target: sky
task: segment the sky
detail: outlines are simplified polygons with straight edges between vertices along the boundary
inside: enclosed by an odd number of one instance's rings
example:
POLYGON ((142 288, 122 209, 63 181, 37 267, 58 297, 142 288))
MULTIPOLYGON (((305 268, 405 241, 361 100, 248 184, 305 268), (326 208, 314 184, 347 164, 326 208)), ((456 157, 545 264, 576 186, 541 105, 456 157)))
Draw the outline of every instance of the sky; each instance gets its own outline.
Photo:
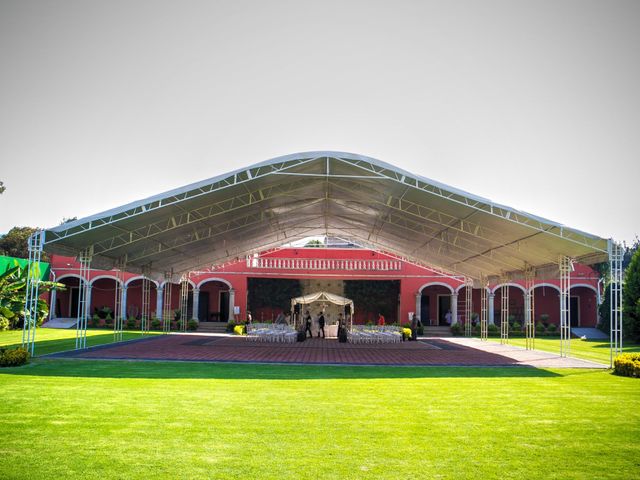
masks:
POLYGON ((302 151, 337 150, 371 156, 417 174, 602 237, 631 242, 640 231, 640 1, 455 1, 263 1, 60 1, 0 0, 0 178, 7 190, 0 197, 0 233, 14 226, 54 227, 65 218, 85 216, 274 157, 302 151))

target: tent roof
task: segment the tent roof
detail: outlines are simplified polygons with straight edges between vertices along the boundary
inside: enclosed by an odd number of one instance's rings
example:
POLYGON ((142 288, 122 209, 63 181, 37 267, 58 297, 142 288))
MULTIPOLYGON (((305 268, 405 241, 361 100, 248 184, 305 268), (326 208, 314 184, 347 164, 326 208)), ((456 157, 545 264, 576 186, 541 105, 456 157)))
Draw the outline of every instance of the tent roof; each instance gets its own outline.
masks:
POLYGON ((126 259, 127 269, 158 275, 171 271, 176 273, 223 264, 266 249, 276 247, 304 237, 323 235, 337 236, 367 247, 396 254, 418 263, 476 279, 517 273, 534 266, 538 272, 556 271, 559 256, 569 256, 582 263, 591 264, 606 260, 608 248, 607 240, 491 201, 398 168, 373 158, 342 152, 320 151, 283 156, 173 190, 46 230, 45 251, 75 256, 84 249, 93 249, 93 266, 107 269, 126 259))

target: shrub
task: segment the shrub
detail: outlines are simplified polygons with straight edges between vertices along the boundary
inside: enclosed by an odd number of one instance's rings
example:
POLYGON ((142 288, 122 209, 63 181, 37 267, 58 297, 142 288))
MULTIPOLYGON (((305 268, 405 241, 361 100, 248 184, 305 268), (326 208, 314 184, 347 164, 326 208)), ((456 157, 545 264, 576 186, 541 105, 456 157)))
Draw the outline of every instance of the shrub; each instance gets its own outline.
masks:
POLYGON ((112 316, 109 314, 108 314, 105 319, 105 325, 109 327, 112 327, 114 322, 112 316))
POLYGON ((625 353, 617 356, 614 360, 614 373, 618 375, 626 376, 631 377, 640 378, 640 353, 625 353))
POLYGON ((546 327, 549 325, 549 315, 545 313, 542 313, 539 318, 541 323, 546 327))
POLYGON ((0 331, 4 331, 9 329, 10 327, 10 321, 6 318, 4 316, 0 315, 0 331))
POLYGON ((403 327, 402 329, 403 339, 404 340, 410 339, 412 336, 412 332, 410 328, 403 327))
POLYGON ((100 319, 98 315, 96 314, 94 314, 90 320, 89 325, 94 328, 98 326, 99 326, 100 319))
POLYGON ((237 335, 245 335, 245 326, 240 324, 238 325, 236 325, 233 330, 233 333, 237 335))
POLYGON ((548 333, 552 334, 556 332, 557 330, 557 326, 554 324, 549 324, 547 328, 548 333))
POLYGON ((521 325, 517 322, 514 322, 511 328, 512 332, 515 333, 521 333, 521 329, 522 329, 521 325))
POLYGON ((180 319, 176 323, 176 329, 180 331, 181 331, 183 327, 184 321, 180 319))
POLYGON ((20 366, 26 364, 29 360, 29 352, 23 348, 19 347, 15 349, 0 349, 0 367, 11 367, 20 366))
POLYGON ((194 319, 190 319, 188 322, 187 329, 190 331, 196 331, 198 328, 199 324, 198 320, 194 319))
POLYGON ((462 335, 463 331, 463 328, 461 324, 460 323, 456 323, 452 325, 451 326, 451 331, 454 336, 457 336, 462 335))
POLYGON ((234 321, 230 320, 227 324, 226 331, 228 333, 233 333, 235 328, 236 324, 234 321))
POLYGON ((129 329, 135 329, 136 327, 137 322, 135 318, 131 317, 129 317, 126 322, 126 328, 129 329))
POLYGON ((499 330, 496 324, 489 324, 487 328, 488 330, 488 335, 491 336, 496 336, 499 334, 499 330))
POLYGON ((536 333, 540 335, 544 333, 545 329, 544 325, 540 322, 538 322, 535 327, 536 333))
POLYGON ((417 329, 417 334, 421 336, 424 335, 424 327, 421 323, 420 325, 417 329))
POLYGON ((152 318, 151 323, 151 329, 156 330, 160 330, 161 328, 161 321, 157 318, 152 318))

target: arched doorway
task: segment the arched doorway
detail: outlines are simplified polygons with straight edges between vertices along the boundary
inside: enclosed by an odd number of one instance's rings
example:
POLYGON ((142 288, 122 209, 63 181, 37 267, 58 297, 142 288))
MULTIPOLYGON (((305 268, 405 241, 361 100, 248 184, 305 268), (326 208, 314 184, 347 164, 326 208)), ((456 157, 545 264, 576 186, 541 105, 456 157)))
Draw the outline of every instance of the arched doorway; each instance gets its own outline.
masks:
POLYGON ((103 320, 108 314, 114 319, 115 297, 115 291, 118 280, 115 277, 103 276, 92 279, 91 286, 91 295, 90 316, 96 315, 103 320))
POLYGON ((454 293, 452 287, 443 283, 430 283, 420 287, 420 318, 423 325, 428 326, 444 326, 448 325, 446 317, 447 312, 451 311, 451 295, 454 293))
MULTIPOLYGON (((525 288, 516 284, 510 284, 507 286, 508 290, 508 319, 511 324, 518 323, 522 329, 523 328, 525 317, 525 288)), ((498 285, 493 289, 494 295, 494 321, 496 325, 500 325, 502 317, 502 301, 503 285, 498 285)))
POLYGON ((576 285, 570 287, 570 318, 572 327, 597 327, 597 293, 595 287, 588 285, 576 285))
POLYGON ((545 328, 549 324, 553 324, 559 327, 560 317, 560 301, 559 297, 560 291, 558 286, 551 284, 544 283, 535 286, 533 291, 534 293, 534 305, 535 309, 534 313, 535 319, 535 323, 541 323, 545 324, 545 328))
MULTIPOLYGON (((143 306, 143 277, 137 277, 129 280, 126 284, 127 288, 126 304, 126 318, 132 317, 137 319, 141 318, 143 306)), ((157 298, 157 292, 156 283, 150 280, 149 299, 149 318, 159 318, 161 312, 156 312, 157 298)))
POLYGON ((79 288, 85 282, 78 275, 70 274, 59 277, 56 281, 64 285, 66 289, 57 291, 56 297, 55 314, 55 318, 77 318, 78 312, 79 288))
POLYGON ((197 288, 198 296, 198 304, 197 319, 202 322, 226 322, 229 318, 229 304, 230 302, 229 293, 232 287, 229 283, 220 279, 208 279, 201 281, 197 288))

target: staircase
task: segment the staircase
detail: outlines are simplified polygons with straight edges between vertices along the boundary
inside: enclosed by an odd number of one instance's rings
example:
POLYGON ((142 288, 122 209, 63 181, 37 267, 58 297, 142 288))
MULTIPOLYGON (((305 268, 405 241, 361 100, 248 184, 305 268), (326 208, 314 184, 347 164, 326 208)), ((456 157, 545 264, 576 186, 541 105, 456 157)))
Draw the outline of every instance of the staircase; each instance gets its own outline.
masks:
POLYGON ((199 322, 197 333, 226 333, 227 322, 199 322))
POLYGON ((452 336, 450 326, 424 326, 424 332, 423 337, 448 337, 452 336))

